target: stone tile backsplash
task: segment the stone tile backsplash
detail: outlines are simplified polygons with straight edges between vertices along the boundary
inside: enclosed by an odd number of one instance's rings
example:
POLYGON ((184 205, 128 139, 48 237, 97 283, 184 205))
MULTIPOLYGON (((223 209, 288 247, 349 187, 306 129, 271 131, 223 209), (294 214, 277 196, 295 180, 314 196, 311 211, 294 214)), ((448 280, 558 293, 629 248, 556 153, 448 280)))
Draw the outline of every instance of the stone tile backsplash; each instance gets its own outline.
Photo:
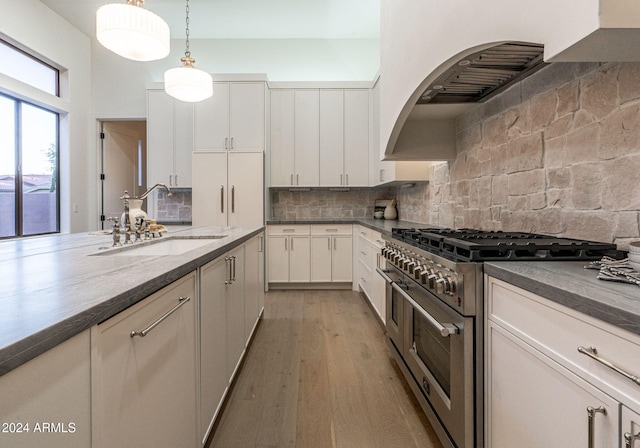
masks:
POLYGON ((168 196, 164 190, 158 190, 157 197, 157 221, 163 223, 182 223, 187 224, 192 222, 192 198, 191 189, 172 189, 172 196, 168 196))

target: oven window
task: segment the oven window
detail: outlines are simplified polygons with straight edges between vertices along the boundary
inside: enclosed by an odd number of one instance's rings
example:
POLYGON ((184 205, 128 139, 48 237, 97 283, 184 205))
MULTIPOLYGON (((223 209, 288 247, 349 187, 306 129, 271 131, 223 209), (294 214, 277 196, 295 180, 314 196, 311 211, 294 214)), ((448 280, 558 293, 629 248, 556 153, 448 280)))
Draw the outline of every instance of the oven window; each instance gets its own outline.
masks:
POLYGON ((451 377, 451 371, 450 338, 442 336, 438 330, 416 312, 413 312, 413 334, 414 348, 418 356, 426 366, 437 381, 448 397, 450 397, 451 377))

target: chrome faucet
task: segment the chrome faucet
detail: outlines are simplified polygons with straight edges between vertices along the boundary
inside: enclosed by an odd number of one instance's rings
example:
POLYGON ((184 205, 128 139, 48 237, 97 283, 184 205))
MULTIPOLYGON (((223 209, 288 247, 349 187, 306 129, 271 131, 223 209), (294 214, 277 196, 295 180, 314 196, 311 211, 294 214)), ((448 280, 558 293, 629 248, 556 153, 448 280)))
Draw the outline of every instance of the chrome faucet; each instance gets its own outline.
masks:
POLYGON ((120 199, 124 201, 124 212, 122 221, 125 238, 125 244, 131 244, 131 235, 135 232, 136 236, 136 240, 139 240, 139 234, 140 235, 149 221, 145 218, 140 220, 140 224, 131 221, 130 213, 132 202, 134 209, 138 209, 142 212, 142 201, 153 191, 157 188, 163 188, 167 190, 167 196, 172 196, 172 193, 169 187, 163 183, 158 183, 149 189, 140 196, 136 197, 130 196, 127 190, 125 190, 124 194, 120 199))

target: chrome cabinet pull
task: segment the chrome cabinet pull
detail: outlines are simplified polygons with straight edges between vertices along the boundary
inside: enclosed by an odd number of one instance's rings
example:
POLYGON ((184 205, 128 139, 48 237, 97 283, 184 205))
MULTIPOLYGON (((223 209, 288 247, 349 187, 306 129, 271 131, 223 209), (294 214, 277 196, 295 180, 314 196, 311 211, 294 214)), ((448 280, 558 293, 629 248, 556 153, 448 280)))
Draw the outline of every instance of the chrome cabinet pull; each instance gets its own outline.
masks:
POLYGON ((221 185, 220 191, 221 209, 221 213, 224 213, 224 185, 221 185))
POLYGON ((231 137, 230 142, 230 149, 234 149, 234 139, 235 138, 231 137))
POLYGON ((170 173, 169 178, 169 185, 172 186, 173 186, 173 185, 172 181, 173 177, 170 173))
POLYGON ((283 231, 281 232, 286 233, 295 233, 295 229, 292 229, 286 228, 281 230, 283 231))
POLYGON ((181 307, 191 300, 191 297, 187 296, 187 297, 179 297, 179 303, 167 312, 144 329, 138 332, 134 330, 131 331, 130 335, 132 338, 136 336, 144 337, 152 330, 158 325, 181 307))
POLYGON ((340 184, 342 187, 343 183, 343 176, 344 175, 340 174, 340 184))
POLYGON ((334 251, 337 250, 337 238, 333 238, 333 243, 334 241, 333 247, 334 245, 334 251))
POLYGON ((284 239, 285 247, 285 251, 288 251, 288 242, 287 244, 288 237, 284 239))
POLYGON ((327 238, 328 246, 328 250, 331 250, 331 238, 329 237, 327 238))
POLYGON ((258 252, 261 253, 264 251, 264 238, 261 236, 259 236, 259 245, 258 252))
POLYGON ((296 174, 296 185, 299 185, 299 174, 296 174))
POLYGON ((225 280, 225 284, 230 284, 232 283, 231 264, 231 258, 230 256, 226 256, 225 259, 226 267, 226 271, 227 277, 225 280))
POLYGON ((291 238, 290 245, 291 251, 295 250, 294 249, 294 240, 295 239, 291 238))
POLYGON ((236 256, 231 256, 231 261, 232 271, 231 282, 235 282, 236 280, 236 256))
POLYGON ((349 184, 349 178, 347 173, 345 176, 346 180, 345 184, 346 184, 347 187, 349 184))
POLYGON ((640 440, 640 432, 634 435, 628 432, 624 434, 625 444, 625 448, 633 448, 636 440, 640 440))
POLYGON ((178 175, 176 174, 175 173, 174 178, 175 186, 178 186, 178 175))
POLYGON ((595 419, 595 413, 602 413, 603 415, 607 415, 606 409, 600 405, 597 409, 590 406, 587 407, 588 417, 588 448, 594 448, 595 419))
POLYGON ((232 185, 231 194, 231 212, 234 213, 235 213, 235 187, 236 186, 232 185))
POLYGON ((599 356, 595 347, 586 348, 582 346, 578 346, 578 351, 582 354, 586 355, 602 364, 620 374, 633 382, 640 387, 640 377, 631 374, 619 368, 609 361, 599 356))
POLYGON ((228 137, 226 137, 225 140, 224 144, 224 148, 225 150, 228 149, 228 137))
POLYGON ((409 301, 413 308, 435 327, 436 327, 442 336, 447 337, 451 335, 460 333, 460 329, 456 326, 452 324, 448 323, 441 323, 437 321, 434 317, 425 310, 408 294, 395 282, 392 282, 392 287, 397 291, 408 301, 409 301))
POLYGON ((293 178, 293 176, 295 175, 291 174, 290 181, 290 185, 292 186, 294 185, 293 178))

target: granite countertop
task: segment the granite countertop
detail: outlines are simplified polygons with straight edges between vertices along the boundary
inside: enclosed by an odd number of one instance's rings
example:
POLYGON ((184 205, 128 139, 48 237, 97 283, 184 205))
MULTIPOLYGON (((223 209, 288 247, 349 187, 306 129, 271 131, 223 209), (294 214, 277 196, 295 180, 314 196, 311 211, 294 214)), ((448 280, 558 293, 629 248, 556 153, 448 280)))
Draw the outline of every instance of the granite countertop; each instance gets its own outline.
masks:
POLYGON ((71 337, 105 320, 245 241, 262 231, 263 227, 240 228, 212 227, 177 227, 170 229, 164 238, 179 236, 193 238, 204 238, 214 235, 225 236, 196 249, 177 255, 166 256, 158 255, 108 255, 113 240, 110 234, 65 234, 8 240, 0 243, 0 260, 2 267, 2 283, 0 287, 0 376, 71 337))
POLYGON ((540 261, 522 262, 512 261, 508 262, 486 262, 483 271, 487 274, 580 312, 617 326, 640 336, 640 287, 635 285, 597 279, 598 270, 583 268, 588 262, 551 261, 547 262, 540 261))

